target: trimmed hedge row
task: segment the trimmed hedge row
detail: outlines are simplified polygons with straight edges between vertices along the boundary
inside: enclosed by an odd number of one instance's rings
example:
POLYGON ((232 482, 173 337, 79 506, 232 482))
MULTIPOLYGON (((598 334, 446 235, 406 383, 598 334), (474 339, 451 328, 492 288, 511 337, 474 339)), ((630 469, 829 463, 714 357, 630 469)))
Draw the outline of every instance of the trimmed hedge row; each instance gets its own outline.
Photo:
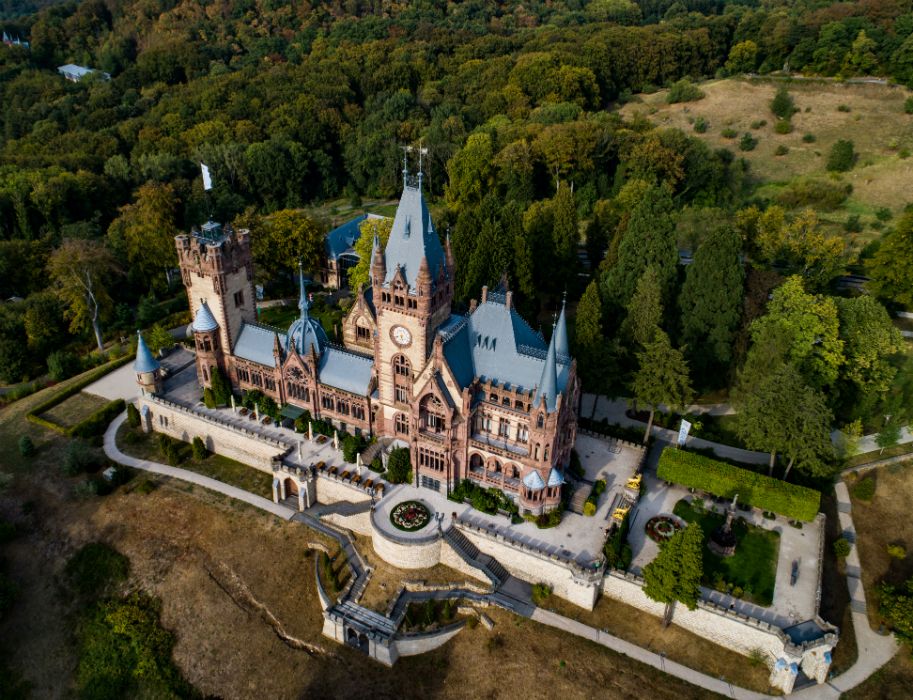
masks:
POLYGON ((755 472, 739 468, 689 451, 668 447, 663 450, 660 458, 657 473, 661 479, 688 487, 703 490, 718 496, 730 498, 738 494, 740 502, 798 520, 809 521, 814 519, 820 507, 820 493, 812 489, 772 478, 755 472))
POLYGON ((124 356, 88 372, 79 380, 65 389, 52 395, 31 409, 26 415, 28 421, 68 436, 77 436, 84 437, 93 435, 92 430, 96 429, 101 420, 105 420, 105 425, 119 413, 124 410, 124 402, 121 398, 109 403, 82 421, 68 428, 41 417, 40 415, 82 391, 82 389, 108 373, 130 362, 133 358, 129 354, 124 356))

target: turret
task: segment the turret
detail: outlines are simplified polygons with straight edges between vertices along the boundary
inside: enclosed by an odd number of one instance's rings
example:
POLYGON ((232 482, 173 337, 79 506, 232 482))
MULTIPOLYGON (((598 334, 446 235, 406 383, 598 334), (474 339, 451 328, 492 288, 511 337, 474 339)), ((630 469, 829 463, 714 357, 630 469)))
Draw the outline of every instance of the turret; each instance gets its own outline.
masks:
POLYGON ((137 377, 137 381, 143 393, 155 394, 161 392, 163 388, 163 379, 160 364, 154 357, 146 344, 139 329, 137 333, 138 338, 136 358, 133 367, 137 377))
POLYGON ((194 336, 196 351, 196 361, 199 384, 204 387, 212 387, 212 374, 224 369, 224 356, 221 339, 220 327, 209 307, 208 303, 203 301, 198 309, 191 326, 194 336))

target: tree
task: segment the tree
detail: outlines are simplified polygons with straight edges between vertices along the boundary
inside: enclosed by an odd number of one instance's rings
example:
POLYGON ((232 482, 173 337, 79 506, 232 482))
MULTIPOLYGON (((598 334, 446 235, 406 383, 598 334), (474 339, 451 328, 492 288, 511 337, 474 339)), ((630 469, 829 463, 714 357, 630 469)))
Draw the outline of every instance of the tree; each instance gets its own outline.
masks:
POLYGON ((840 326, 839 335, 844 345, 844 355, 846 359, 841 372, 841 377, 855 388, 855 395, 851 397, 852 404, 870 409, 878 398, 888 392, 897 373, 897 367, 893 360, 904 348, 904 342, 899 330, 894 326, 885 308, 869 295, 852 298, 836 298, 840 326))
POLYGON ((252 252, 258 266, 271 272, 280 269, 290 272, 296 270, 300 260, 306 270, 315 271, 320 267, 325 254, 325 231, 311 218, 300 211, 288 209, 278 211, 263 220, 260 235, 252 237, 252 252))
POLYGON ((845 76, 870 74, 878 68, 878 59, 876 55, 877 46, 876 42, 867 36, 865 30, 860 30, 852 44, 851 50, 846 54, 841 72, 845 76))
POLYGON ((784 473, 785 479, 795 463, 804 471, 814 474, 821 474, 827 471, 824 461, 834 456, 830 436, 833 416, 822 393, 807 385, 794 365, 787 363, 761 380, 751 393, 743 395, 737 403, 736 431, 748 448, 770 452, 769 475, 772 473, 777 454, 782 453, 790 459, 784 473))
POLYGON ((833 144, 829 153, 826 165, 827 170, 833 172, 845 172, 851 170, 855 164, 856 158, 853 141, 844 139, 840 139, 833 144))
POLYGON ((695 253, 693 263, 687 268, 685 281, 678 302, 681 313, 682 341, 688 346, 691 365, 703 372, 726 367, 732 357, 732 347, 741 317, 745 275, 741 260, 741 243, 738 233, 729 225, 714 227, 695 253))
POLYGON ((412 476, 410 453, 408 448, 394 448, 389 455, 385 477, 389 482, 394 484, 411 482, 412 476))
POLYGON ((880 449, 879 454, 882 454, 886 448, 891 447, 897 444, 901 437, 901 425, 896 421, 886 419, 885 423, 882 429, 876 436, 876 444, 880 449))
POLYGON ((746 40, 741 42, 734 44, 730 50, 725 66, 726 72, 732 75, 750 72, 754 71, 757 62, 758 46, 753 40, 746 40))
POLYGON ((179 200, 171 184, 148 182, 138 189, 134 203, 121 207, 119 216, 112 223, 109 229, 109 238, 114 242, 123 244, 130 264, 151 279, 155 271, 164 269, 170 285, 170 273, 177 261, 174 237, 179 233, 176 222, 179 200))
POLYGON ((887 233, 882 240, 881 244, 868 264, 868 272, 871 277, 868 287, 879 298, 908 307, 913 307, 913 275, 909 274, 913 267, 913 209, 904 213, 893 230, 887 233))
POLYGON ((7 304, 0 304, 0 380, 9 383, 17 382, 24 379, 29 372, 30 365, 27 338, 23 324, 21 315, 13 305, 7 304))
POLYGON ((27 306, 23 317, 24 327, 28 341, 28 347, 39 357, 44 357, 53 349, 64 344, 64 330, 62 326, 62 316, 60 302, 54 294, 49 292, 43 292, 29 296, 27 306))
POLYGON ((117 271, 113 257, 101 241, 78 239, 65 239, 59 248, 52 253, 48 265, 48 272, 57 294, 66 308, 65 316, 70 319, 70 330, 75 333, 90 326, 94 333, 98 350, 102 352, 104 348, 101 330, 101 319, 113 305, 107 288, 117 271))
POLYGON ((820 387, 832 385, 838 378, 840 368, 844 363, 843 342, 839 337, 839 324, 836 304, 832 297, 810 294, 804 291, 802 279, 793 275, 774 291, 766 315, 754 321, 751 327, 751 336, 754 341, 768 331, 769 327, 775 327, 788 344, 787 358, 797 366, 811 386, 820 387))
POLYGON ((587 287, 577 307, 575 321, 576 356, 579 364, 581 380, 585 388, 598 397, 605 389, 608 377, 609 359, 605 350, 605 340, 602 329, 602 307, 597 284, 594 279, 587 287))
POLYGON ((656 558, 644 567, 644 593, 650 598, 666 605, 663 617, 663 625, 668 626, 672 619, 675 602, 683 602, 689 610, 694 610, 701 595, 700 586, 703 575, 703 553, 704 535, 699 523, 693 522, 684 529, 677 532, 662 546, 656 558))
POLYGON ((639 347, 644 347, 655 338, 656 333, 659 329, 662 321, 663 311, 661 296, 661 289, 655 267, 651 266, 647 267, 642 276, 638 279, 635 292, 628 306, 628 312, 622 327, 622 334, 627 337, 633 339, 639 347))
POLYGON ((908 642, 913 641, 913 578, 909 578, 903 585, 899 587, 883 582, 879 586, 879 597, 880 601, 879 612, 886 618, 895 634, 902 639, 908 642))
POLYGON ((770 108, 774 115, 781 119, 789 120, 797 110, 793 99, 785 86, 781 86, 777 91, 773 99, 770 104, 770 108))
POLYGON ((642 197, 635 203, 619 246, 617 262, 602 275, 603 298, 617 308, 626 308, 636 289, 637 282, 647 267, 654 265, 664 298, 669 295, 677 273, 678 258, 673 217, 673 206, 670 189, 665 186, 651 186, 644 191, 642 197))
POLYGON ((392 228, 393 219, 387 217, 366 219, 359 225, 360 235, 354 244, 354 249, 359 258, 358 263, 349 270, 348 277, 350 289, 356 290, 360 287, 366 288, 371 286, 371 274, 370 267, 374 236, 378 236, 382 252, 385 248, 392 228))
POLYGON ((553 217, 553 228, 552 233, 553 247, 558 268, 557 272, 563 277, 571 275, 577 262, 577 251, 579 240, 579 230, 576 206, 572 189, 565 182, 564 186, 559 186, 558 191, 552 201, 553 217))
POLYGON ((156 323, 147 334, 146 341, 149 348, 152 352, 157 354, 162 350, 173 348, 175 344, 175 339, 165 328, 156 323))
POLYGON ((644 438, 644 444, 649 440, 656 409, 663 404, 674 410, 681 410, 692 401, 693 395, 690 380, 688 364, 680 350, 673 348, 668 336, 664 331, 657 329, 654 340, 647 343, 643 352, 636 354, 640 365, 634 377, 633 390, 636 398, 650 406, 650 415, 644 438))

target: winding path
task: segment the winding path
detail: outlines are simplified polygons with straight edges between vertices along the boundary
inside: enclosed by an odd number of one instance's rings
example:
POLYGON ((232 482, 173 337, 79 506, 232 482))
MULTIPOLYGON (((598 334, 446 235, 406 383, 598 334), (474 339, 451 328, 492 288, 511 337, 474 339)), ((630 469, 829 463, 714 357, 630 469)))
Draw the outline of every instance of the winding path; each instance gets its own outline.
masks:
MULTIPOLYGON (((757 700, 774 697, 739 687, 676 662, 601 630, 546 610, 523 604, 527 602, 505 595, 502 607, 506 607, 535 621, 589 640, 673 676, 710 691, 739 700, 757 700)), ((809 686, 793 693, 790 697, 806 700, 837 700, 842 693, 856 687, 893 657, 899 647, 892 636, 880 636, 871 630, 866 614, 864 589, 858 576, 859 565, 855 546, 847 560, 848 575, 847 580, 850 592, 855 635, 859 654, 856 662, 850 669, 826 684, 809 686)), ((116 433, 126 419, 125 412, 113 420, 104 434, 104 449, 107 456, 118 463, 192 483, 242 501, 273 515, 313 526, 309 519, 298 517, 293 509, 192 471, 126 455, 116 445, 116 433)), ((850 537, 854 536, 848 492, 843 481, 837 483, 838 508, 842 527, 850 537)))

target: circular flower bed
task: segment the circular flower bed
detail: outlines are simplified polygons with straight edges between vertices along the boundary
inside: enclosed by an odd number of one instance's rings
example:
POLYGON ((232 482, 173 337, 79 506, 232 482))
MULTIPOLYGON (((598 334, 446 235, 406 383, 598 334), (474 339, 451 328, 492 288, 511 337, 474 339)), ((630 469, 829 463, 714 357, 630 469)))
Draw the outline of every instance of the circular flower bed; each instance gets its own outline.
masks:
POLYGON ((651 518, 645 525, 645 532, 649 538, 658 543, 662 543, 670 539, 678 530, 682 529, 682 525, 675 519, 670 516, 662 515, 651 518))
POLYGON ((416 531, 424 527, 431 520, 431 514, 428 508, 423 504, 417 501, 406 501, 395 506, 392 511, 390 517, 392 524, 398 529, 409 532, 416 531))

